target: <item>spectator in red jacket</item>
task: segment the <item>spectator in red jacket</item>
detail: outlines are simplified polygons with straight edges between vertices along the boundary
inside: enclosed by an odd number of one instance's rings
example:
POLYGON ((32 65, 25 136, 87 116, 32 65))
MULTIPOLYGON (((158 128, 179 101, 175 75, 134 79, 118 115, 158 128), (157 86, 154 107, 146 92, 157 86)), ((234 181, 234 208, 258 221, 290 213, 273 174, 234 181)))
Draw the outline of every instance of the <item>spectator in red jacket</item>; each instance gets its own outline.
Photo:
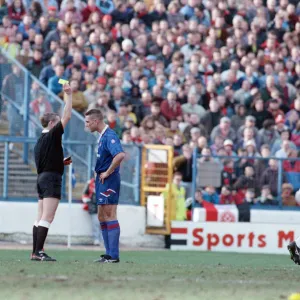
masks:
POLYGON ((26 11, 22 2, 22 0, 15 0, 11 3, 13 4, 8 7, 8 15, 12 21, 13 20, 17 24, 21 22, 23 17, 26 13, 26 11))
POLYGON ((221 190, 220 201, 219 199, 219 204, 224 204, 222 205, 229 204, 236 204, 236 195, 232 193, 229 187, 227 186, 223 186, 221 190))
POLYGON ((66 13, 70 11, 73 15, 72 20, 73 22, 71 23, 77 23, 77 24, 81 23, 82 19, 82 15, 78 9, 76 8, 74 0, 67 0, 66 3, 65 7, 62 9, 61 10, 59 14, 60 18, 62 18, 63 19, 66 13))
POLYGON ((37 99, 30 103, 30 107, 35 116, 39 119, 39 117, 45 113, 50 113, 52 112, 52 108, 51 104, 47 101, 45 93, 40 93, 40 94, 37 99))
MULTIPOLYGON (((283 163, 283 168, 285 172, 300 172, 300 161, 286 160, 283 163)), ((288 157, 289 158, 294 158, 294 159, 298 157, 298 151, 294 149, 290 149, 290 151, 288 157)))
POLYGON ((222 186, 232 187, 236 180, 236 175, 234 171, 234 161, 230 159, 231 160, 225 160, 224 163, 224 168, 221 174, 222 186))
POLYGON ((88 0, 88 2, 87 6, 83 9, 81 13, 83 21, 84 22, 88 21, 88 20, 90 16, 93 12, 98 12, 101 17, 102 15, 101 11, 96 5, 96 1, 94 0, 88 0))
MULTIPOLYGON (((40 91, 36 99, 30 103, 30 107, 31 111, 36 118, 38 120, 45 113, 51 113, 53 110, 51 105, 47 98, 45 93, 40 91)), ((41 129, 34 123, 36 122, 30 122, 29 125, 29 133, 30 137, 36 137, 40 135, 41 133, 41 129)))
POLYGON ((167 97, 167 99, 162 102, 161 105, 161 112, 164 117, 169 121, 172 119, 177 119, 178 121, 182 121, 182 112, 180 103, 176 101, 177 99, 177 97, 175 93, 173 92, 168 92, 167 97))

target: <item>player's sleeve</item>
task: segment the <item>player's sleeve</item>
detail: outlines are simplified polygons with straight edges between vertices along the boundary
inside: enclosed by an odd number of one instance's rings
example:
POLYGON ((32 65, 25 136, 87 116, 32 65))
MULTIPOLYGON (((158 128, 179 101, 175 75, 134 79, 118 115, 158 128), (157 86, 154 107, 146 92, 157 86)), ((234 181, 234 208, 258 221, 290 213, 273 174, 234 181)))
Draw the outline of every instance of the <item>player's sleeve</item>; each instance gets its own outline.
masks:
POLYGON ((116 136, 109 136, 107 139, 107 148, 111 155, 114 157, 118 154, 124 152, 124 151, 120 142, 119 138, 116 136))

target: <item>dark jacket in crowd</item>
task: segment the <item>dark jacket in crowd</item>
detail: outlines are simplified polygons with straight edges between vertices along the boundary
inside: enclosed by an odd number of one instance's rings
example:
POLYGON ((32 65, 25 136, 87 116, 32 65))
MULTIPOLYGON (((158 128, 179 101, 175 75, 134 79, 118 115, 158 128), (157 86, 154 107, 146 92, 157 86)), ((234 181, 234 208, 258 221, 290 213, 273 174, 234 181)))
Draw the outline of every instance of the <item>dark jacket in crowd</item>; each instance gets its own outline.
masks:
POLYGON ((262 186, 261 184, 262 176, 267 168, 268 168, 268 160, 257 160, 254 165, 256 186, 259 188, 263 187, 262 186))
POLYGON ((263 125, 263 122, 268 119, 273 119, 273 117, 271 113, 269 111, 265 110, 264 110, 260 112, 255 111, 257 110, 253 110, 251 113, 252 116, 255 117, 256 121, 255 120, 255 125, 258 129, 262 129, 263 125))
POLYGON ((252 188, 253 190, 255 187, 255 178, 253 177, 248 177, 244 175, 240 176, 234 185, 234 189, 236 190, 252 188))
POLYGON ((49 79, 55 75, 55 72, 52 66, 53 65, 47 65, 49 66, 45 66, 41 71, 39 75, 39 80, 46 86, 48 86, 48 83, 49 79))
POLYGON ((182 181, 185 182, 192 182, 192 158, 188 160, 182 155, 177 157, 173 160, 173 166, 174 172, 177 171, 181 173, 182 175, 182 181))
MULTIPOLYGON (((261 186, 264 185, 269 185, 271 193, 275 198, 278 194, 278 188, 277 190, 278 184, 278 170, 274 170, 269 167, 264 171, 264 172, 261 178, 261 186)), ((282 175, 282 183, 286 182, 286 178, 284 172, 282 175)))
POLYGON ((33 75, 38 78, 39 78, 41 72, 44 66, 44 65, 43 61, 36 61, 33 59, 31 59, 28 63, 26 67, 32 74, 33 75))
POLYGON ((189 125, 184 129, 183 134, 185 138, 187 141, 191 139, 191 134, 190 132, 192 128, 196 128, 200 129, 200 135, 203 136, 207 137, 207 133, 205 128, 204 125, 200 124, 194 126, 190 125, 189 125))
POLYGON ((222 116, 220 112, 214 113, 210 111, 208 111, 201 120, 201 122, 205 127, 208 135, 210 135, 214 127, 215 127, 220 124, 220 120, 222 116))

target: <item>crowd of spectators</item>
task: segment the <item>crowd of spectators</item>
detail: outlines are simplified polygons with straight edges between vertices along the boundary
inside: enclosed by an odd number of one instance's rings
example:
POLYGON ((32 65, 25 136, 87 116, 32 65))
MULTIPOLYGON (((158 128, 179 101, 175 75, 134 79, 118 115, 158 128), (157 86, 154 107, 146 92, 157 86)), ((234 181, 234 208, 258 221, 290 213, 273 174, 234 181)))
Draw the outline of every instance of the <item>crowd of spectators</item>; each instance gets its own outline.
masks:
MULTIPOLYGON (((0 44, 11 56, 16 58, 55 94, 62 98, 62 87, 58 82, 59 78, 69 79, 74 95, 74 109, 82 115, 88 108, 98 108, 102 110, 110 127, 116 131, 124 143, 173 145, 175 155, 174 170, 182 173, 184 182, 189 183, 192 179, 191 155, 195 147, 206 161, 212 159, 210 155, 224 156, 220 161, 224 167, 222 174, 222 189, 204 188, 210 199, 219 199, 217 203, 237 203, 236 195, 242 192, 242 201, 265 204, 276 203, 277 195, 278 162, 274 160, 256 160, 255 157, 297 158, 300 145, 300 48, 300 6, 298 1, 292 0, 177 0, 129 1, 93 0, 82 1, 78 0, 2 0, 2 12, 7 9, 0 26, 0 44)), ((31 110, 37 116, 46 111, 56 110, 53 104, 48 102, 44 94, 32 93, 31 110)), ((284 172, 300 172, 300 161, 283 161, 284 172)), ((295 198, 284 196, 291 187, 286 184, 283 189, 284 205, 297 205, 295 198)), ((289 176, 283 175, 283 182, 287 182, 289 176)))

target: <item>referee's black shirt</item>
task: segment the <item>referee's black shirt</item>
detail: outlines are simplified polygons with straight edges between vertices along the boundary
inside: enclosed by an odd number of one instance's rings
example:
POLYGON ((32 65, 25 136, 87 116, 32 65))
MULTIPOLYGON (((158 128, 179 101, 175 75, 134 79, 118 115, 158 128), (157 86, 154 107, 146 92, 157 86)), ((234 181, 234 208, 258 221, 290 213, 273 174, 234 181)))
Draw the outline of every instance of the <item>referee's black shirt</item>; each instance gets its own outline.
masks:
POLYGON ((64 171, 64 166, 63 161, 64 157, 63 155, 62 140, 62 136, 64 132, 64 129, 60 120, 49 132, 42 133, 35 146, 34 150, 36 167, 37 169, 37 173, 39 174, 43 172, 56 172, 63 175, 64 171))

